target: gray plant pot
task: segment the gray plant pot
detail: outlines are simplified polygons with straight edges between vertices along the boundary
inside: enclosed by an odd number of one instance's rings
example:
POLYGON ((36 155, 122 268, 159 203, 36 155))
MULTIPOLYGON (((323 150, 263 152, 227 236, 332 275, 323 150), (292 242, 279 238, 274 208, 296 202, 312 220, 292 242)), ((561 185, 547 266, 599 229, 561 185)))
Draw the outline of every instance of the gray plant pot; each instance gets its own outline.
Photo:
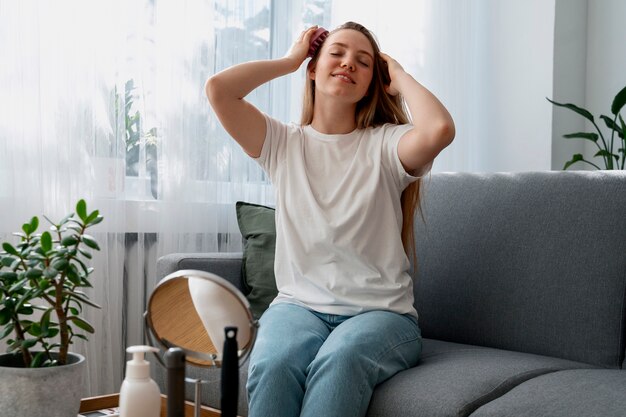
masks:
POLYGON ((80 402, 83 391, 83 384, 86 361, 82 355, 71 353, 68 356, 68 364, 63 366, 44 368, 23 368, 21 357, 11 354, 0 355, 0 417, 14 417, 18 416, 39 417, 76 417, 80 406, 80 402))

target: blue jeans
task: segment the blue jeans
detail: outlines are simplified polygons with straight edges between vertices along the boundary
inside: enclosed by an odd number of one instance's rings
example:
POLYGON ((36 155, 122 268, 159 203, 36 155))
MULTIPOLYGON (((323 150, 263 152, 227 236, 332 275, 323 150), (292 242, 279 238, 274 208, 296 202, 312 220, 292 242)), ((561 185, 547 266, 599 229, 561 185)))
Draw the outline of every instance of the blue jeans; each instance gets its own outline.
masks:
POLYGON ((261 317, 259 332, 250 359, 248 382, 249 417, 302 417, 365 416, 375 386, 401 371, 416 365, 421 351, 421 332, 414 317, 381 310, 372 311, 353 316, 341 316, 314 312, 293 304, 283 304, 272 305, 261 317))

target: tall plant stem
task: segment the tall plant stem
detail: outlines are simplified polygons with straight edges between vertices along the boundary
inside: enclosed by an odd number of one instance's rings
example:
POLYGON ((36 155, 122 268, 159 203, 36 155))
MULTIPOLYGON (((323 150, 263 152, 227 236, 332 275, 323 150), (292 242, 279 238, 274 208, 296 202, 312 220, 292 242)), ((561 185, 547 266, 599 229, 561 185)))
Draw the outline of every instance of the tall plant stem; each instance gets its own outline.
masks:
MULTIPOLYGON (((23 359, 25 367, 30 367, 32 360, 32 356, 28 348, 21 346, 20 349, 23 359)), ((18 340, 24 341, 25 337, 24 332, 20 324, 19 319, 14 319, 15 327, 15 331, 18 340)))
POLYGON ((58 361, 60 365, 64 365, 66 362, 68 350, 69 333, 66 314, 62 304, 63 280, 61 280, 55 284, 56 298, 55 296, 56 301, 54 307, 59 322, 60 348, 58 361))

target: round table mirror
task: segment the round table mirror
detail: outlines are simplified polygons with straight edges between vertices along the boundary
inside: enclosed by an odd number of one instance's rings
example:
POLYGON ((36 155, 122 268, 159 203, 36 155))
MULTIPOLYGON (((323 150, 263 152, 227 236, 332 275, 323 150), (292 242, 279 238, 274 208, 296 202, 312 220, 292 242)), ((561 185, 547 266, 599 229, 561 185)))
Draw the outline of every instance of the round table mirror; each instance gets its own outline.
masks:
POLYGON ((250 352, 256 336, 257 322, 253 317, 247 300, 235 286, 226 280, 214 274, 196 270, 181 270, 167 276, 160 281, 150 296, 146 313, 146 323, 154 338, 163 348, 180 347, 185 353, 187 362, 197 366, 220 366, 225 335, 224 331, 225 327, 238 327, 237 336, 238 356, 241 363, 250 352))

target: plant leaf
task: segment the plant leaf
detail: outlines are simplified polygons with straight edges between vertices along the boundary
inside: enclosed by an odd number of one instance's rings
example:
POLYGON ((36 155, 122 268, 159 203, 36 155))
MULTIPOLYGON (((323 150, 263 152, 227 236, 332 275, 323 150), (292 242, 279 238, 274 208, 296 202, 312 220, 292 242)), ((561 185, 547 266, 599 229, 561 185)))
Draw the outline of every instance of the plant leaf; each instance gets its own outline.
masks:
POLYGON ((14 294, 15 293, 19 290, 23 288, 26 283, 28 282, 29 278, 27 277, 18 281, 11 286, 8 291, 10 294, 14 294))
POLYGON ((41 351, 37 353, 36 353, 31 363, 31 367, 33 368, 37 368, 41 367, 44 361, 46 355, 46 351, 41 351))
POLYGON ((83 330, 87 331, 88 333, 92 333, 96 332, 92 325, 85 320, 77 316, 68 317, 68 320, 73 321, 75 325, 83 330))
POLYGON ((583 155, 581 154, 575 154, 570 161, 566 162, 563 169, 566 170, 572 165, 577 162, 584 160, 583 155))
POLYGON ((41 277, 43 275, 43 271, 41 269, 37 268, 31 268, 33 269, 29 269, 26 273, 26 277, 30 279, 37 279, 41 277))
POLYGON ((2 245, 3 249, 8 253, 15 256, 19 256, 19 254, 17 250, 9 243, 8 242, 4 242, 2 245))
POLYGON ((606 150, 602 149, 603 150, 599 150, 594 156, 595 157, 601 156, 606 157, 612 157, 619 158, 619 156, 611 153, 606 150))
POLYGON ((4 339, 6 337, 13 332, 14 328, 14 324, 12 323, 11 323, 4 327, 4 328, 0 334, 0 340, 4 339))
MULTIPOLYGON (((3 309, 1 310, 0 311, 0 326, 6 325, 10 320, 11 316, 11 314, 9 310, 7 309, 3 309)), ((0 337, 1 340, 4 337, 0 337)))
POLYGON ((86 203, 84 199, 80 199, 76 206, 76 213, 84 223, 87 217, 87 210, 86 203))
POLYGON ((65 269, 69 263, 67 259, 63 258, 56 258, 51 264, 51 266, 57 270, 61 271, 65 269))
POLYGON ((598 135, 596 133, 576 132, 578 133, 574 133, 563 135, 563 137, 569 139, 574 138, 578 138, 590 140, 596 143, 598 139, 598 135))
POLYGON ((69 280, 73 285, 78 286, 82 283, 81 282, 80 276, 77 269, 75 265, 70 265, 66 272, 66 275, 69 280))
POLYGON ((96 250, 100 250, 100 248, 97 242, 92 236, 86 234, 82 236, 82 239, 85 244, 91 248, 96 250))
POLYGON ((46 278, 50 280, 55 278, 59 273, 60 272, 51 266, 49 266, 43 270, 43 274, 46 278))
POLYGON ((0 281, 7 282, 5 283, 10 283, 16 280, 18 276, 17 273, 13 272, 0 272, 0 281))
POLYGON ((68 294, 71 294, 71 297, 77 300, 81 303, 83 303, 99 309, 101 309, 101 306, 91 301, 85 296, 80 295, 75 293, 76 292, 68 292, 68 294))
POLYGON ((564 107, 569 109, 581 115, 587 119, 592 122, 594 122, 594 118, 592 114, 587 110, 570 103, 560 103, 553 101, 546 97, 547 100, 553 104, 560 107, 564 107))
POLYGON ((624 138, 624 133, 623 133, 621 128, 610 118, 607 116, 604 115, 600 116, 605 122, 608 128, 613 130, 617 132, 617 133, 620 138, 624 138))
POLYGON ((50 251, 52 248, 52 239, 51 235, 48 231, 44 231, 46 232, 42 233, 41 240, 41 246, 42 250, 46 253, 50 251))
POLYGON ((74 213, 71 213, 67 215, 59 222, 59 225, 63 225, 69 221, 74 215, 74 213))
POLYGON ((85 222, 86 224, 90 224, 92 222, 98 217, 99 213, 99 211, 98 210, 94 210, 86 219, 85 222))
POLYGON ((45 279, 40 279, 38 282, 38 288, 43 291, 47 290, 52 284, 49 280, 44 278, 45 279))
POLYGON ((22 347, 27 349, 32 347, 36 345, 37 343, 37 339, 25 339, 21 344, 22 347))
POLYGON ((90 226, 94 226, 94 225, 98 224, 104 220, 103 216, 97 216, 94 220, 90 222, 90 226))
POLYGON ((66 236, 68 237, 64 237, 61 241, 61 244, 64 246, 71 246, 76 244, 77 242, 78 244, 78 239, 74 236, 66 236))
POLYGON ((42 316, 40 322, 40 326, 41 324, 42 331, 47 332, 50 326, 50 317, 53 310, 53 308, 48 308, 42 316))
POLYGON ((42 332, 42 329, 39 323, 32 323, 31 326, 30 325, 27 332, 33 336, 37 337, 41 336, 42 332))
POLYGON ((18 313, 18 314, 23 315, 31 315, 34 313, 34 309, 30 306, 23 306, 19 308, 18 313))
POLYGON ((611 108, 612 114, 616 115, 620 112, 624 105, 626 105, 626 86, 619 92, 618 92, 613 101, 611 108))
POLYGON ((88 259, 92 259, 92 254, 88 251, 81 248, 78 249, 78 250, 82 255, 88 259))

